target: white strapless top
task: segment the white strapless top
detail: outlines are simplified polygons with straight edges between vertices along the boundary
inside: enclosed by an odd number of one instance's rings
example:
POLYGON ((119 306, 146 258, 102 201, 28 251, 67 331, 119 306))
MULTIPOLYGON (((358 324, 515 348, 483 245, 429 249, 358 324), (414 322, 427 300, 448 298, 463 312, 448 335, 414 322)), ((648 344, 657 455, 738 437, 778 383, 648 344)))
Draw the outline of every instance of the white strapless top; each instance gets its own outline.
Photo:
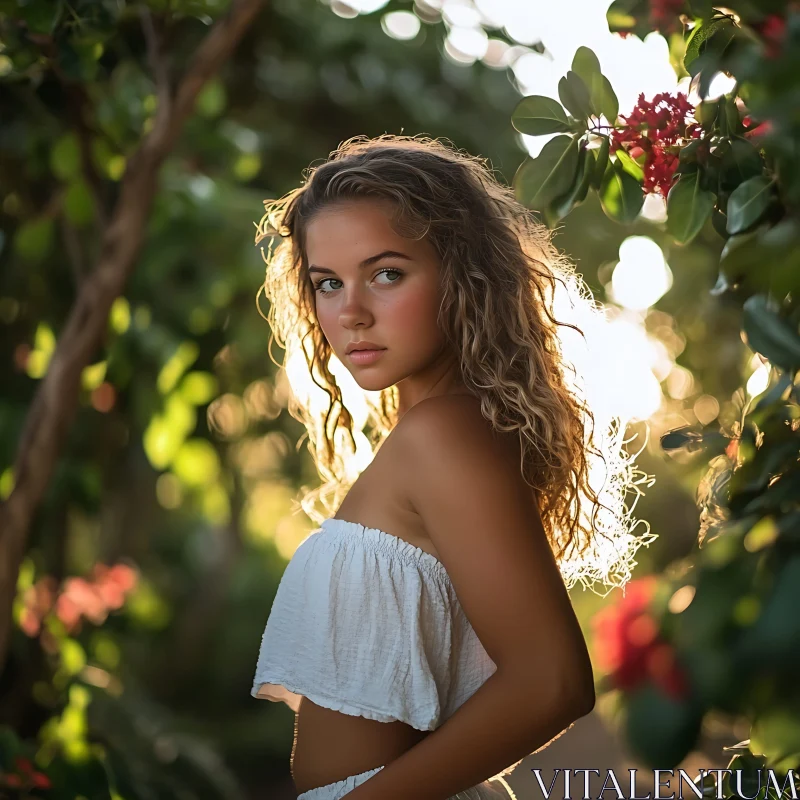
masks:
POLYGON ((443 564, 437 558, 406 541, 382 531, 345 520, 330 518, 301 542, 282 576, 262 639, 252 691, 254 697, 284 702, 297 712, 302 695, 323 707, 384 722, 399 720, 419 730, 434 730, 450 717, 496 670, 464 613, 443 564))

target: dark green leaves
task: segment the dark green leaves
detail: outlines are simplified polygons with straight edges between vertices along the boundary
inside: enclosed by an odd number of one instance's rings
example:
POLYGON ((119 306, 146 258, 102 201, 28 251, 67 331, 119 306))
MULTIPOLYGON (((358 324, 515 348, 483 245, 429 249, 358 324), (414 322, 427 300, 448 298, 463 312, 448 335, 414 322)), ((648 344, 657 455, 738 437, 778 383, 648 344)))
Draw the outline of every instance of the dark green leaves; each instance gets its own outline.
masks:
POLYGON ((61 17, 64 5, 63 0, 50 0, 50 2, 32 2, 16 4, 18 9, 17 14, 25 23, 29 31, 37 34, 52 35, 61 17))
POLYGON ((533 95, 523 98, 512 113, 512 123, 516 130, 527 135, 542 135, 572 131, 583 132, 586 127, 585 123, 591 117, 605 116, 611 123, 615 122, 618 115, 618 101, 610 82, 601 74, 599 61, 593 51, 585 47, 581 47, 576 51, 571 70, 560 80, 558 89, 560 102, 547 96, 533 95), (568 117, 565 108, 575 119, 568 117))
POLYGON ((609 162, 610 142, 609 138, 606 137, 602 139, 596 155, 596 162, 593 170, 593 174, 591 180, 591 186, 596 189, 600 188, 609 162))
MULTIPOLYGON (((616 120, 619 108, 617 96, 607 78, 602 75, 599 61, 593 51, 586 47, 580 47, 576 52, 572 65, 572 73, 578 76, 588 91, 590 112, 596 116, 604 115, 612 125, 616 120)), ((565 90, 569 91, 570 86, 565 86, 565 90)), ((568 72, 567 83, 570 80, 568 72)), ((576 83, 573 77, 572 84, 576 83)))
POLYGON ((620 148, 615 154, 617 159, 622 165, 626 172, 639 182, 642 182, 644 178, 644 172, 642 167, 624 149, 620 148))
POLYGON ((592 153, 587 150, 585 143, 580 146, 578 157, 578 164, 572 185, 566 194, 558 198, 548 205, 545 210, 545 218, 551 227, 570 212, 574 208, 586 199, 595 164, 595 159, 592 153))
POLYGON ((526 206, 541 211, 549 203, 567 192, 573 183, 578 165, 578 142, 570 136, 558 135, 546 143, 538 157, 525 159, 515 174, 513 183, 517 198, 526 206))
POLYGON ((570 126, 567 117, 560 103, 553 99, 545 96, 532 95, 524 98, 517 105, 512 115, 512 124, 517 131, 529 135, 543 135, 570 131, 570 126))
POLYGON ((608 217, 618 222, 625 223, 633 222, 639 216, 644 200, 641 184, 626 171, 619 159, 611 164, 604 175, 600 190, 600 196, 602 207, 608 217))
POLYGON ((743 308, 743 326, 749 348, 760 353, 776 365, 787 371, 793 371, 800 368, 800 337, 797 326, 775 312, 770 305, 766 297, 762 295, 754 295, 745 302, 743 308))
POLYGON ((684 66, 691 75, 696 75, 701 66, 706 66, 709 58, 718 57, 722 55, 736 33, 736 27, 730 18, 724 17, 697 24, 693 30, 687 42, 684 60, 684 66), (699 58, 704 55, 708 56, 700 63, 699 58))
POLYGON ((735 287, 743 294, 748 295, 757 292, 768 293, 780 302, 789 293, 796 293, 800 288, 800 248, 797 243, 800 238, 800 225, 794 220, 788 218, 771 227, 767 224, 762 224, 752 231, 730 236, 722 252, 720 262, 720 275, 727 287, 735 287))
POLYGON ((702 173, 698 168, 696 172, 682 175, 670 190, 667 198, 668 230, 679 243, 685 244, 692 240, 700 231, 710 215, 715 203, 715 197, 714 193, 702 187, 702 173))
POLYGON ((589 47, 581 46, 577 50, 572 63, 572 69, 584 82, 587 86, 591 86, 594 76, 601 73, 601 69, 599 61, 595 53, 589 47))
POLYGON ((761 219, 771 202, 773 181, 769 180, 763 176, 757 176, 746 181, 733 191, 728 200, 727 215, 727 233, 732 234, 739 233, 749 228, 761 219))
POLYGON ((721 158, 722 164, 722 188, 733 189, 742 182, 762 174, 764 167, 763 161, 757 149, 748 141, 741 137, 731 137, 730 141, 725 139, 715 150, 715 154, 721 158))
POLYGON ((624 722, 627 740, 635 756, 649 767, 667 769, 676 767, 693 747, 700 730, 702 715, 700 708, 688 701, 677 699, 651 682, 643 682, 638 687, 626 695, 624 722), (652 723, 658 719, 658 726, 652 723))
POLYGON ((575 72, 571 70, 559 81, 558 92, 562 103, 570 112, 574 116, 579 119, 588 119, 592 114, 592 107, 589 89, 580 76, 575 72))
POLYGON ((707 450, 707 456, 716 455, 724 451, 730 441, 728 437, 724 436, 720 431, 708 428, 698 429, 686 426, 672 430, 662 435, 660 441, 662 449, 666 451, 672 451, 683 450, 687 452, 694 452, 700 450, 707 450))
POLYGON ((613 126, 619 114, 619 104, 617 96, 609 80, 605 76, 601 75, 596 77, 592 85, 592 100, 595 105, 613 126))

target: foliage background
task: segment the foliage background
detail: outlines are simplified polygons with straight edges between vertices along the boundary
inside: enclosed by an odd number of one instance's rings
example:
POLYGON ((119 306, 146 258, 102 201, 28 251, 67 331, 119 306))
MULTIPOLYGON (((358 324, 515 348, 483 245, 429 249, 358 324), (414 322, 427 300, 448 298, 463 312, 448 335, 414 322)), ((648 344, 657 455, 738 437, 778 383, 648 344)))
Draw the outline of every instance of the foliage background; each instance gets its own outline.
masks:
MULTIPOLYGON (((311 526, 292 510, 299 487, 316 481, 299 426, 286 412, 287 383, 268 356, 269 331, 254 302, 264 266, 251 241, 263 198, 279 196, 297 184, 303 169, 355 133, 428 133, 488 158, 500 177, 509 184, 528 153, 510 118, 522 94, 508 67, 457 64, 443 52, 444 25, 433 4, 414 7, 425 21, 415 39, 398 42, 382 30, 381 15, 413 6, 393 1, 376 13, 355 15, 309 0, 267 2, 229 61, 206 86, 164 168, 136 269, 110 313, 105 339, 82 376, 78 414, 31 531, 17 590, 10 655, 0 678, 3 768, 15 774, 14 757, 29 757, 53 782, 52 797, 291 796, 287 777, 293 714, 282 705, 254 701, 249 692, 260 636, 285 563, 311 526)), ((103 228, 114 206, 129 157, 155 121, 159 64, 176 76, 227 5, 223 0, 19 2, 0 3, 0 435, 0 498, 7 499, 14 484, 13 465, 23 423, 80 286, 96 262, 103 228), (152 41, 158 41, 164 61, 153 58, 152 41)), ((664 224, 643 217, 621 226, 610 221, 593 193, 558 225, 557 245, 572 255, 598 298, 607 301, 621 241, 638 233, 658 241, 676 278, 672 289, 640 318, 641 327, 668 352, 672 370, 659 376, 664 398, 647 423, 632 422, 641 468, 657 477, 636 508, 660 538, 640 554, 637 574, 657 573, 691 551, 699 527, 694 491, 708 464, 702 457, 664 454, 658 436, 674 427, 736 414, 754 357, 739 337, 740 309, 725 296, 713 295, 723 242, 710 226, 686 245, 677 245, 664 224)), ((528 766, 625 767, 636 764, 619 733, 613 695, 547 751, 525 761, 510 781, 522 797, 535 796, 528 766)), ((721 746, 748 736, 744 717, 711 714, 685 764, 724 766, 721 746)), ((577 591, 573 599, 589 636, 593 614, 615 600, 577 591)))

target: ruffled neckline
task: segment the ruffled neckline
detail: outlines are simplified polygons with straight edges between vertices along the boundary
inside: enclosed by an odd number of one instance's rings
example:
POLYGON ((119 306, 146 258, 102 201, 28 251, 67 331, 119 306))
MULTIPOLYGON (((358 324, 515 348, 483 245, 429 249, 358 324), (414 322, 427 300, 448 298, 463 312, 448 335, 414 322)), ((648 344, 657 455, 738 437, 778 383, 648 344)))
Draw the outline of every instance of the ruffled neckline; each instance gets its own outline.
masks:
POLYGON ((400 555, 427 566, 449 581, 449 576, 444 565, 438 558, 408 541, 377 528, 372 528, 357 522, 332 517, 322 521, 320 528, 327 530, 351 531, 351 535, 358 535, 381 542, 400 555))

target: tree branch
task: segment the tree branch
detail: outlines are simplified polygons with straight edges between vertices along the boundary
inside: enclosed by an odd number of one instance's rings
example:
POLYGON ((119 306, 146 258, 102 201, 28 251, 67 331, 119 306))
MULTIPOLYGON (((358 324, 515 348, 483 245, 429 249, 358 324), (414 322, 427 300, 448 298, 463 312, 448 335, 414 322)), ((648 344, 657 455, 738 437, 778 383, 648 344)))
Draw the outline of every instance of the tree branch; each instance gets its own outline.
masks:
POLYGON ((112 303, 122 292, 139 256, 146 224, 157 188, 158 170, 175 143, 203 85, 220 69, 264 4, 264 0, 233 0, 227 15, 216 22, 198 49, 179 86, 173 103, 159 105, 153 127, 129 162, 121 183, 120 193, 104 233, 96 267, 84 280, 60 337, 46 373, 38 388, 23 428, 13 469, 14 487, 8 498, 0 506, 0 664, 5 663, 12 629, 12 609, 19 569, 25 550, 33 516, 46 491, 69 428, 77 412, 81 374, 102 341, 112 303))
POLYGON ((148 59, 156 86, 156 94, 159 108, 163 105, 168 112, 172 100, 170 86, 168 66, 161 47, 161 39, 156 29, 150 8, 143 4, 140 9, 143 30, 147 46, 148 59))

